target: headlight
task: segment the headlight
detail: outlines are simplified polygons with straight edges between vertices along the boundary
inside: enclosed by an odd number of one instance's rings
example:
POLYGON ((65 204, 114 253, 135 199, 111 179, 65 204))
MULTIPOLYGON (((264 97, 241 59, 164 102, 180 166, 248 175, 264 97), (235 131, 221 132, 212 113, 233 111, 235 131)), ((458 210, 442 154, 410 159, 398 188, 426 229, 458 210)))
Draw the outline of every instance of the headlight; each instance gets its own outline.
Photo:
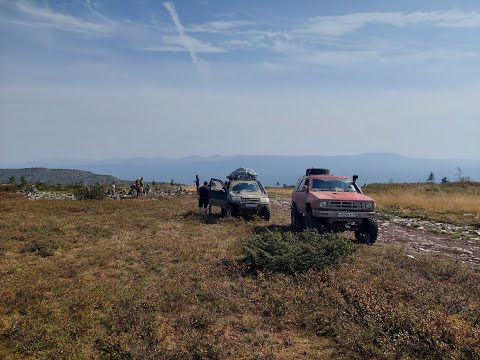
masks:
POLYGON ((366 202, 365 204, 365 208, 368 209, 373 209, 374 207, 374 203, 372 202, 366 202))
POLYGON ((232 196, 230 200, 230 201, 235 202, 241 202, 241 198, 238 196, 232 196))
POLYGON ((260 198, 260 202, 264 204, 268 204, 269 202, 269 198, 265 197, 264 198, 260 198))
POLYGON ((327 202, 325 201, 318 201, 317 203, 317 207, 320 208, 326 208, 327 206, 327 202))

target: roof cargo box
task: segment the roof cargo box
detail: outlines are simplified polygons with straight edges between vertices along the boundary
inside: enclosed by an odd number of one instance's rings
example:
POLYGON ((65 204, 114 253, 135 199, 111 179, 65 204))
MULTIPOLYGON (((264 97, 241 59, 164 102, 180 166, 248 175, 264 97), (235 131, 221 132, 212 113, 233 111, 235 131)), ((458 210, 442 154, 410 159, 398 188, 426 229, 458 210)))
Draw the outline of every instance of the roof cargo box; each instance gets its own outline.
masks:
POLYGON ((232 172, 227 178, 230 180, 242 179, 247 180, 256 180, 257 178, 257 174, 251 169, 242 167, 232 172))
POLYGON ((311 168, 306 170, 306 175, 326 175, 330 174, 330 170, 329 169, 321 168, 311 168))

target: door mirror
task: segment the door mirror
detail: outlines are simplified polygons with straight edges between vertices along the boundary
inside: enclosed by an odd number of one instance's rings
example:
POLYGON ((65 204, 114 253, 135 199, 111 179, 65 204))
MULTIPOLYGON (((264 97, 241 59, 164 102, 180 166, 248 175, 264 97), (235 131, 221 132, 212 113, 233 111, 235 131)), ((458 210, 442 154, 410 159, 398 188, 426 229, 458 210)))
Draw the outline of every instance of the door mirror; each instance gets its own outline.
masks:
POLYGON ((308 192, 308 185, 303 185, 302 188, 302 192, 308 192))

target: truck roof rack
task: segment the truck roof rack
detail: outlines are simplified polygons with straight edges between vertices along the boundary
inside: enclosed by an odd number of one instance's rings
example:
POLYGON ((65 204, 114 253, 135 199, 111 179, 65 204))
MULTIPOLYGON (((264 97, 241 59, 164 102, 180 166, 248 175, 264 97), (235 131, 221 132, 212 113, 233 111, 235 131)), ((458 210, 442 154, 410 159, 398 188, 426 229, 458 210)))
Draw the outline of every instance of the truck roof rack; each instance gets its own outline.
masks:
POLYGON ((227 178, 230 180, 244 179, 245 180, 256 180, 257 178, 257 174, 252 169, 248 168, 242 168, 244 167, 240 168, 239 168, 231 173, 227 178))
POLYGON ((310 168, 306 170, 306 176, 311 175, 328 175, 330 174, 330 170, 325 168, 310 168))

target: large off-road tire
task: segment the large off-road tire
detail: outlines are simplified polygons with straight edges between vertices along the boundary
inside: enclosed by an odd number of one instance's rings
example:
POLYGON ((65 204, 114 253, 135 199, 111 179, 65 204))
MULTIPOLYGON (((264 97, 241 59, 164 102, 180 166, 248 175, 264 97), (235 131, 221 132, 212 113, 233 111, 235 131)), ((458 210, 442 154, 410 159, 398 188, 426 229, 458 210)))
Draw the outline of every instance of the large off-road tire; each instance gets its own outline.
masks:
POLYGON ((376 219, 365 219, 361 230, 355 232, 355 236, 357 241, 361 243, 365 243, 366 244, 371 245, 375 243, 378 237, 378 225, 376 219))
POLYGON ((242 214, 240 214, 240 209, 238 205, 232 204, 233 205, 229 205, 226 209, 227 213, 227 217, 238 217, 242 214))
POLYGON ((269 221, 271 217, 271 213, 269 207, 265 207, 261 210, 260 217, 266 221, 269 221))
POLYGON ((305 215, 303 219, 303 228, 306 229, 312 229, 316 228, 315 224, 315 220, 312 213, 311 209, 307 208, 306 214, 305 215))
POLYGON ((225 207, 227 208, 222 208, 221 211, 221 216, 224 217, 229 218, 235 215, 233 215, 232 207, 230 206, 225 207))
POLYGON ((298 212, 296 206, 292 206, 291 211, 291 226, 294 232, 295 231, 299 231, 302 229, 303 223, 303 218, 302 214, 298 212))

